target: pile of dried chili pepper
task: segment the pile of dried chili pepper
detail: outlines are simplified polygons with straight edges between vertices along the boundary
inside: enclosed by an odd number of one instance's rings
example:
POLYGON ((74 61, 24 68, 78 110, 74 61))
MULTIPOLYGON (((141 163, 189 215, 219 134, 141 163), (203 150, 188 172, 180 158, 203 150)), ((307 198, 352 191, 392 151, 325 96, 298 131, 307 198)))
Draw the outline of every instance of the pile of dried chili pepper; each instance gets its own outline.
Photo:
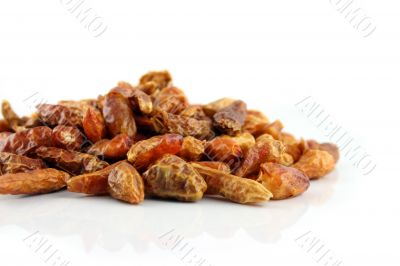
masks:
POLYGON ((72 192, 96 195, 107 194, 116 199, 135 204, 142 202, 145 197, 173 198, 182 201, 197 201, 206 195, 221 196, 236 203, 254 203, 275 199, 284 199, 299 195, 308 189, 311 180, 321 178, 333 170, 339 157, 338 149, 334 144, 298 139, 283 130, 283 125, 279 120, 272 122, 261 112, 248 109, 244 101, 225 98, 203 105, 191 105, 183 91, 173 85, 171 75, 166 71, 148 73, 141 77, 138 85, 120 82, 106 94, 97 98, 77 101, 61 101, 57 104, 40 104, 35 113, 28 117, 19 117, 5 100, 2 104, 2 112, 4 119, 0 120, 0 194, 27 195, 54 192, 66 188, 72 192))

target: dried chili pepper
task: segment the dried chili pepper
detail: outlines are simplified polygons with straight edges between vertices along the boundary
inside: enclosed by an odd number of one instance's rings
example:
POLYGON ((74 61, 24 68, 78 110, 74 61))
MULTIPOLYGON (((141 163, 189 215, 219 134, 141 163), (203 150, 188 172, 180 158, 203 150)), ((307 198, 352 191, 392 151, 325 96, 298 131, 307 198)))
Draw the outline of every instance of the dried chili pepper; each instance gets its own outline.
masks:
POLYGON ((129 150, 132 146, 133 142, 132 138, 125 134, 120 134, 109 140, 105 139, 97 142, 88 149, 87 153, 98 156, 103 157, 107 159, 111 159, 115 160, 120 159, 125 159, 129 150))
POLYGON ((66 186, 66 183, 70 176, 65 172, 49 168, 44 169, 39 169, 28 172, 14 173, 10 174, 6 174, 0 177, 0 194, 4 194, 19 195, 26 194, 31 195, 35 194, 48 193, 60 190, 66 186))
POLYGON ((105 123, 109 132, 113 137, 119 134, 126 134, 131 137, 135 136, 137 130, 136 125, 133 114, 128 101, 124 96, 118 93, 114 92, 109 92, 104 98, 102 106, 102 110, 105 123))
POLYGON ((157 112, 151 119, 153 124, 152 125, 155 131, 160 134, 171 133, 179 134, 183 136, 191 136, 201 140, 206 140, 211 138, 215 135, 212 128, 210 121, 204 120, 199 120, 189 117, 178 115, 176 115, 162 111, 163 112, 157 112))
POLYGON ((82 147, 84 143, 84 136, 78 128, 69 126, 59 125, 54 128, 52 132, 52 143, 54 147, 56 147, 68 150, 75 151, 79 151, 82 147))
POLYGON ((196 201, 202 198, 205 191, 206 191, 207 187, 206 183, 200 175, 196 172, 192 166, 180 158, 174 155, 166 154, 161 158, 144 173, 143 176, 146 186, 146 192, 150 195, 154 195, 163 198, 174 198, 183 201, 196 201))
POLYGON ((23 131, 16 133, 11 134, 0 142, 0 152, 7 152, 16 154, 21 155, 28 155, 34 152, 38 147, 45 146, 52 146, 51 138, 52 136, 52 130, 47 127, 42 126, 40 127, 36 127, 31 129, 27 129, 23 131))
POLYGON ((45 161, 49 164, 55 167, 63 170, 73 175, 79 175, 85 173, 89 173, 97 171, 104 168, 108 166, 107 162, 102 161, 95 156, 88 154, 77 152, 65 150, 53 147, 40 147, 35 152, 37 156, 45 161))
POLYGON ((38 159, 33 159, 25 156, 4 152, 0 152, 0 175, 12 173, 27 172, 38 169, 42 169, 47 167, 46 166, 45 164, 42 160, 38 159))
POLYGON ((133 204, 141 203, 146 195, 188 201, 197 201, 205 195, 220 196, 237 203, 256 203, 273 199, 285 199, 299 195, 308 189, 311 179, 321 178, 333 170, 339 157, 339 148, 332 143, 322 143, 312 140, 304 141, 283 130, 283 125, 280 120, 270 121, 261 111, 247 109, 247 105, 241 100, 225 98, 203 105, 190 103, 183 90, 173 86, 171 75, 166 71, 152 71, 142 76, 138 84, 121 81, 107 93, 92 99, 60 101, 56 104, 39 104, 36 112, 29 116, 18 116, 7 101, 3 101, 1 108, 4 119, 0 119, 0 194, 35 194, 57 191, 67 186, 68 191, 95 195, 107 194, 114 198, 133 204))
POLYGON ((68 107, 61 105, 41 104, 37 106, 37 108, 39 117, 44 124, 48 126, 53 127, 59 125, 64 125, 82 127, 82 118, 78 113, 74 112, 73 108, 68 107))
POLYGON ((143 179, 133 166, 126 162, 122 162, 113 169, 110 173, 108 177, 108 191, 112 197, 132 204, 136 204, 142 202, 144 199, 144 186, 143 179))
POLYGON ((92 107, 89 107, 86 111, 86 112, 83 119, 83 129, 88 139, 94 143, 106 137, 106 127, 104 119, 101 112, 96 108, 92 107))
POLYGON ((216 127, 223 132, 229 135, 233 135, 236 133, 241 131, 244 124, 245 118, 246 118, 247 110, 246 104, 242 101, 238 100, 225 107, 218 111, 213 115, 214 122, 216 127))
POLYGON ((131 162, 136 169, 140 170, 144 169, 151 164, 160 158, 165 154, 176 154, 180 152, 182 146, 183 138, 181 135, 173 134, 167 134, 160 136, 156 136, 146 140, 140 141, 134 144, 129 151, 127 155, 128 157, 128 161, 131 162))

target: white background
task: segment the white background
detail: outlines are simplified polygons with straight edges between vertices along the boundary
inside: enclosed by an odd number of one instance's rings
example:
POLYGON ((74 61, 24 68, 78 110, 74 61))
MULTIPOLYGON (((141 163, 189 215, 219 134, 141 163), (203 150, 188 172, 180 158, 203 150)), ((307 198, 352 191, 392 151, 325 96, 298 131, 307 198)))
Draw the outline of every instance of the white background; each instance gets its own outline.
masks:
POLYGON ((366 176, 343 155, 335 171, 324 179, 314 182, 304 195, 290 200, 269 202, 259 206, 246 206, 210 199, 193 204, 187 204, 170 201, 149 200, 138 206, 131 206, 106 198, 83 197, 65 192, 33 197, 0 197, 0 249, 1 265, 53 265, 46 258, 54 251, 71 265, 196 265, 182 258, 185 253, 167 246, 164 234, 181 236, 192 257, 206 259, 206 265, 325 265, 318 258, 327 250, 333 261, 338 260, 344 265, 399 265, 399 155, 399 99, 397 91, 400 84, 400 4, 396 1, 362 1, 354 2, 373 22, 377 29, 367 38, 360 29, 355 29, 343 12, 337 11, 336 0, 230 1, 160 1, 103 1, 85 0, 84 7, 93 9, 100 17, 106 32, 97 38, 69 9, 68 0, 3 1, 0 10, 0 98, 7 98, 21 115, 31 113, 38 99, 53 102, 63 99, 91 98, 106 92, 120 80, 136 82, 141 75, 149 70, 168 69, 172 74, 176 85, 185 90, 192 102, 204 103, 225 96, 243 99, 249 107, 263 110, 272 120, 280 118, 288 131, 300 136, 328 141, 319 127, 295 107, 296 103, 310 96, 373 157, 377 167, 372 173, 366 176), (33 240, 45 239, 50 249, 36 251, 33 240), (315 238, 322 247, 318 252, 303 240, 315 238))

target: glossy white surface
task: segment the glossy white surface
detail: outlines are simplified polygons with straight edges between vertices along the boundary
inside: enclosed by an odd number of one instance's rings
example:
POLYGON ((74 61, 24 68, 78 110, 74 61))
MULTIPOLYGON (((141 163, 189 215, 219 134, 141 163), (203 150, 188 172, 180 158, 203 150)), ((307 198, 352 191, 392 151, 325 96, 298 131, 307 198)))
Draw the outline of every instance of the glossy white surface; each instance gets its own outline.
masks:
POLYGON ((257 206, 244 206, 217 199, 208 199, 195 203, 184 203, 149 199, 139 206, 132 206, 118 202, 107 197, 86 197, 66 192, 30 197, 22 197, 6 196, 1 199, 0 211, 2 215, 0 222, 1 242, 1 250, 6 251, 3 257, 13 265, 22 265, 34 262, 40 265, 40 260, 46 258, 53 253, 45 251, 48 244, 59 250, 57 254, 74 264, 106 265, 115 260, 120 265, 129 265, 134 262, 140 265, 152 265, 156 263, 179 265, 181 258, 193 248, 190 256, 205 259, 213 265, 238 265, 249 262, 253 265, 265 265, 265 260, 272 261, 276 265, 296 264, 308 265, 329 250, 333 258, 344 262, 348 265, 374 264, 380 261, 394 266, 394 247, 380 248, 383 244, 398 233, 393 226, 394 211, 388 216, 384 206, 382 209, 372 197, 371 189, 364 179, 350 176, 351 171, 341 164, 338 170, 321 180, 312 183, 310 190, 301 197, 283 201, 273 201, 257 206), (315 247, 311 252, 306 252, 313 244, 304 235, 315 237, 323 247, 318 253, 315 247), (182 242, 173 250, 173 244, 178 234, 182 242), (41 240, 49 241, 40 249, 41 240), (186 244, 184 251, 179 250, 186 244))
POLYGON ((176 85, 184 89, 192 102, 204 103, 226 96, 243 99, 250 108, 263 110, 272 120, 280 118, 288 130, 298 136, 328 141, 325 127, 318 126, 314 119, 308 117, 295 105, 310 96, 348 135, 369 154, 378 167, 366 177, 343 153, 336 170, 325 178, 314 182, 303 196, 283 201, 273 201, 257 206, 244 206, 216 199, 207 199, 191 204, 150 199, 139 206, 131 206, 106 197, 87 197, 66 192, 30 197, 0 196, 0 265, 62 265, 63 260, 70 265, 140 265, 194 265, 205 258, 204 265, 334 265, 335 260, 342 261, 342 265, 399 265, 398 241, 400 237, 399 173, 399 108, 398 99, 400 59, 400 23, 399 4, 395 1, 363 1, 358 3, 367 14, 374 19, 377 29, 370 37, 363 38, 328 1, 223 1, 85 1, 105 20, 107 32, 95 39, 64 5, 67 1, 17 1, 4 3, 0 10, 0 97, 9 99, 19 114, 29 114, 40 101, 54 103, 61 99, 75 99, 95 97, 113 87, 118 80, 136 81, 148 69, 170 69, 176 85), (172 244, 175 238, 182 240, 175 249, 172 244))

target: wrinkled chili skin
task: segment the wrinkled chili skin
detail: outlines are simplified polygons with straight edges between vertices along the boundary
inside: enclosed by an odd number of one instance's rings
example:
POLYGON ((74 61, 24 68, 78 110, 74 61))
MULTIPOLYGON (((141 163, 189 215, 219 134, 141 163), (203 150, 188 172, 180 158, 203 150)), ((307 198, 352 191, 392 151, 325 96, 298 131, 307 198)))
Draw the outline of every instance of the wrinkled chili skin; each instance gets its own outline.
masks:
POLYGON ((153 103, 151 97, 141 90, 137 89, 134 89, 132 95, 129 99, 129 100, 135 111, 140 112, 144 114, 148 114, 152 113, 153 109, 153 103))
MULTIPOLYGON (((229 138, 231 138, 240 146, 244 155, 253 147, 255 146, 256 140, 253 135, 247 132, 243 132, 245 133, 240 133, 232 137, 229 138)), ((226 135, 225 137, 227 137, 226 135)))
POLYGON ((218 170, 194 163, 190 164, 195 168, 198 173, 203 177, 207 184, 207 189, 206 193, 213 195, 219 195, 224 197, 234 202, 243 204, 250 203, 256 203, 266 201, 272 197, 272 193, 264 187, 264 186, 253 180, 232 175, 218 170))
POLYGON ((293 163, 297 162, 301 156, 303 152, 305 143, 304 140, 298 140, 292 135, 288 133, 284 132, 281 132, 279 140, 283 142, 285 146, 285 150, 293 159, 293 163))
POLYGON ((306 144, 307 145, 307 149, 315 149, 325 151, 332 155, 335 161, 335 164, 339 159, 340 155, 339 154, 339 149, 336 144, 330 143, 318 143, 317 141, 313 140, 308 140, 306 144))
POLYGON ((133 204, 137 204, 143 201, 145 196, 144 189, 144 183, 142 178, 135 168, 130 164, 126 162, 122 162, 111 171, 108 177, 108 192, 113 198, 133 204))
POLYGON ((199 161, 197 162, 192 162, 192 164, 200 165, 201 166, 211 168, 217 170, 218 170, 224 173, 229 174, 231 173, 231 170, 228 164, 222 162, 216 161, 199 161))
POLYGON ((34 152, 38 147, 45 146, 52 146, 51 138, 52 136, 52 131, 49 127, 41 126, 42 127, 37 127, 11 134, 2 141, 0 141, 0 152, 7 152, 16 154, 21 155, 28 155, 34 152))
POLYGON ((137 88, 144 92, 151 97, 152 101, 156 95, 159 91, 157 83, 152 81, 150 81, 143 84, 138 85, 137 88))
POLYGON ((78 128, 69 126, 59 125, 54 128, 52 134, 52 142, 53 146, 59 148, 74 151, 79 151, 81 148, 84 142, 84 136, 78 128))
POLYGON ((293 167, 301 171, 308 176, 310 180, 320 178, 325 176, 332 171, 335 167, 335 159, 328 151, 316 149, 309 149, 304 152, 304 154, 300 157, 299 161, 294 164, 293 167))
POLYGON ((127 154, 133 143, 132 138, 125 134, 120 134, 109 140, 105 139, 97 142, 88 149, 87 153, 98 156, 103 157, 107 159, 125 159, 127 154))
POLYGON ((169 86, 172 80, 172 78, 169 72, 167 71, 152 71, 147 73, 140 78, 140 85, 144 85, 150 82, 152 82, 156 84, 156 88, 159 90, 168 86, 169 86))
POLYGON ((119 93, 129 100, 129 102, 131 105, 133 110, 140 113, 140 112, 144 114, 149 114, 152 112, 153 108, 153 103, 151 97, 143 91, 137 88, 132 87, 131 85, 127 86, 125 82, 123 87, 117 87, 113 88, 110 92, 114 92, 119 93))
POLYGON ((68 180, 67 184, 67 188, 69 192, 83 193, 93 195, 101 195, 109 193, 108 188, 108 177, 112 170, 116 168, 120 164, 125 161, 122 161, 115 163, 95 172, 83 174, 81 175, 75 176, 68 180))
POLYGON ((248 132, 254 136, 255 138, 263 134, 264 134, 264 128, 269 124, 269 120, 262 112, 254 110, 248 110, 247 113, 243 127, 243 131, 248 132))
POLYGON ((84 100, 79 100, 75 101, 73 100, 59 101, 58 104, 67 107, 74 113, 81 118, 82 120, 85 114, 88 109, 89 108, 93 108, 97 109, 98 108, 98 104, 97 99, 82 99, 84 100))
POLYGON ((253 174, 257 174, 260 168, 260 165, 265 162, 273 162, 282 163, 284 158, 284 154, 285 148, 284 144, 280 141, 276 140, 271 136, 267 134, 264 134, 257 138, 256 143, 246 154, 243 161, 242 165, 235 171, 235 175, 243 177, 248 177, 253 174))
POLYGON ((302 172, 292 167, 288 167, 277 163, 264 163, 260 166, 260 170, 257 181, 265 187, 270 191, 271 191, 273 195, 272 199, 279 200, 297 196, 301 194, 307 190, 310 184, 309 178, 302 172))
POLYGON ((221 136, 213 139, 206 144, 205 151, 206 158, 211 161, 218 161, 223 162, 229 165, 230 169, 236 169, 240 167, 241 161, 243 157, 243 152, 240 146, 233 138, 225 136, 221 136))
POLYGON ((268 134, 270 135, 277 140, 281 138, 282 130, 284 127, 284 126, 280 120, 277 120, 264 126, 262 130, 263 134, 268 134))
POLYGON ((64 125, 80 127, 82 126, 82 117, 76 112, 71 108, 61 105, 41 104, 37 106, 37 109, 39 117, 43 124, 47 125, 51 127, 54 127, 58 125, 64 125))
POLYGON ((65 150, 53 147, 40 147, 35 152, 36 156, 42 159, 52 166, 56 167, 65 171, 73 175, 77 175, 94 172, 102 169, 110 165, 106 162, 102 161, 95 156, 88 154, 65 150))
POLYGON ((203 109, 203 106, 199 105, 190 105, 179 113, 179 115, 192 118, 199 120, 206 120, 212 122, 211 118, 206 115, 203 109))
POLYGON ((164 112, 157 112, 151 119, 153 127, 156 132, 160 134, 170 133, 179 134, 185 137, 190 136, 194 137, 200 140, 207 140, 212 138, 215 134, 213 130, 211 122, 206 120, 199 120, 189 117, 179 115, 175 115, 170 113, 164 112))
POLYGON ((87 137, 91 142, 95 143, 106 137, 106 127, 104 119, 101 112, 96 108, 92 107, 89 107, 86 112, 83 119, 83 128, 84 132, 87 137))
POLYGON ((237 100, 230 98, 222 98, 212 102, 205 105, 203 105, 203 109, 206 115, 210 117, 213 117, 213 115, 222 109, 230 105, 237 100))
POLYGON ((179 152, 178 156, 187 161, 199 161, 203 155, 204 153, 205 145, 205 141, 201 141, 193 137, 189 136, 183 139, 181 151, 179 152))
POLYGON ((132 163, 135 168, 139 170, 142 170, 166 154, 176 154, 180 152, 182 147, 183 137, 177 134, 166 134, 161 136, 156 136, 146 140, 140 141, 134 144, 129 151, 127 155, 128 157, 128 161, 132 163))
POLYGON ((33 170, 46 168, 45 164, 42 160, 38 159, 33 159, 25 156, 4 152, 0 152, 0 175, 13 173, 28 172, 33 170))
POLYGON ((185 108, 189 106, 188 100, 187 99, 182 90, 179 89, 174 87, 165 87, 158 93, 154 100, 154 109, 160 111, 164 111, 168 113, 174 114, 178 114, 184 110, 185 108))
POLYGON ((0 194, 19 195, 30 195, 46 193, 57 191, 65 187, 67 180, 71 177, 67 173, 55 169, 49 168, 44 169, 37 169, 26 173, 24 172, 8 174, 1 176, 0 181, 0 194))
POLYGON ((126 97, 130 97, 132 90, 135 89, 139 90, 143 92, 148 95, 152 99, 156 96, 159 91, 160 88, 159 88, 157 83, 153 81, 148 81, 142 84, 140 84, 136 86, 131 85, 129 82, 121 81, 117 83, 117 87, 113 89, 113 90, 122 94, 126 97))
POLYGON ((145 182, 146 192, 148 195, 152 195, 163 198, 172 198, 183 201, 196 201, 202 198, 204 193, 207 189, 207 185, 203 178, 194 170, 193 166, 186 162, 182 159, 174 155, 166 154, 158 160, 142 175, 145 182))
POLYGON ((247 113, 247 105, 242 101, 239 100, 234 102, 226 107, 220 110, 213 115, 214 124, 220 131, 229 135, 233 135, 241 131, 244 124, 247 113))
POLYGON ((108 131, 111 135, 113 137, 119 134, 123 133, 133 138, 136 134, 137 130, 136 125, 133 114, 128 101, 124 96, 119 93, 115 92, 109 92, 104 98, 102 102, 102 111, 103 115, 108 131))
POLYGON ((112 92, 118 93, 122 95, 126 98, 129 98, 133 96, 133 91, 135 88, 130 84, 126 82, 119 82, 117 87, 115 87, 109 91, 112 92))

